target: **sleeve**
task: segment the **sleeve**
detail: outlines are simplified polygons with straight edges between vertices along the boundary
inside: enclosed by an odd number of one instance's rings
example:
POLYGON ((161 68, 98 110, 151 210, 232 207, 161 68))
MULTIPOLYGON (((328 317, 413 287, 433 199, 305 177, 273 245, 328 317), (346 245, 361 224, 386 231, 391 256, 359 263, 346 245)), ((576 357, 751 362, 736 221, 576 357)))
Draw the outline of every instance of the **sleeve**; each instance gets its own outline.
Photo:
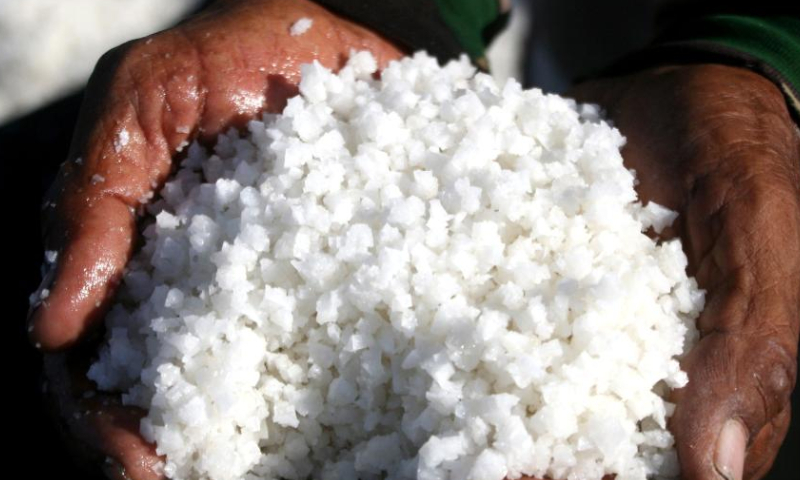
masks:
POLYGON ((795 120, 800 122, 800 17, 789 9, 781 10, 767 0, 764 8, 750 7, 746 9, 724 8, 711 2, 709 6, 691 11, 685 8, 676 8, 670 12, 660 34, 650 46, 620 60, 600 74, 604 75, 626 73, 650 66, 668 63, 702 63, 711 62, 739 66, 758 72, 773 81, 782 90, 795 120))
POLYGON ((655 42, 653 53, 662 57, 677 57, 681 55, 700 61, 708 60, 743 66, 758 72, 769 78, 782 89, 797 119, 800 112, 800 17, 788 15, 763 15, 711 14, 675 23, 655 42))
POLYGON ((505 25, 507 15, 499 0, 380 0, 314 0, 319 4, 334 12, 372 29, 411 52, 418 50, 425 50, 442 62, 458 57, 461 53, 467 53, 479 67, 486 69, 485 50, 492 39, 505 25))

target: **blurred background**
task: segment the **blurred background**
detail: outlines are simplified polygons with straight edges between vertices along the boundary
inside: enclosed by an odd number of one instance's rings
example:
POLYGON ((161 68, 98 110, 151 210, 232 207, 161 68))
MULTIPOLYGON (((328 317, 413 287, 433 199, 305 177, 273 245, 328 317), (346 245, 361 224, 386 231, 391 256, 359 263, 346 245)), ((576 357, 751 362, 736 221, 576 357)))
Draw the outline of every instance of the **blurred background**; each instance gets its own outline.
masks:
MULTIPOLYGON (((24 478, 81 478, 93 480, 77 470, 41 404, 41 355, 28 344, 24 331, 29 297, 40 281, 39 270, 43 254, 39 236, 39 203, 66 154, 83 95, 83 87, 98 58, 107 50, 122 43, 167 28, 202 8, 209 0, 0 0, 0 187, 10 235, 6 235, 7 268, 13 268, 14 276, 7 276, 11 288, 4 293, 8 312, 7 352, 6 369, 13 373, 6 389, 12 398, 9 412, 13 412, 11 460, 30 469, 24 478)), ((500 82, 510 77, 554 93, 564 92, 576 78, 587 76, 651 41, 655 31, 655 13, 660 0, 607 0, 600 2, 573 0, 515 0, 507 28, 493 43, 488 55, 493 74, 500 82)), ((800 451, 800 428, 795 421, 768 480, 797 479, 797 455, 800 451)), ((794 412, 800 412, 800 393, 796 390, 793 397, 794 412)))

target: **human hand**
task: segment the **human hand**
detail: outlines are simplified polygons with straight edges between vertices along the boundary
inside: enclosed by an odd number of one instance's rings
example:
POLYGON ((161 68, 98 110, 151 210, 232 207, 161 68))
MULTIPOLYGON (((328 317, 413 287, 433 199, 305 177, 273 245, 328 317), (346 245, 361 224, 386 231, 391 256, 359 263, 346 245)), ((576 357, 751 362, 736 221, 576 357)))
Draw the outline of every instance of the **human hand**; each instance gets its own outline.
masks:
POLYGON ((140 410, 120 406, 118 397, 98 394, 85 376, 92 347, 84 345, 102 320, 134 246, 137 229, 135 212, 160 188, 173 167, 172 159, 191 139, 211 140, 230 127, 241 127, 264 111, 281 111, 288 97, 296 94, 301 64, 315 60, 334 70, 343 65, 351 50, 370 50, 382 66, 403 54, 398 48, 381 37, 306 0, 221 0, 199 15, 170 30, 114 48, 100 60, 90 80, 69 155, 48 197, 43 220, 46 250, 59 252, 53 277, 46 286, 50 293, 30 315, 30 340, 48 353, 44 359, 49 394, 70 444, 93 463, 106 456, 118 464, 107 463, 111 478, 121 478, 122 468, 130 480, 162 479, 155 450, 138 436, 140 410), (289 27, 302 16, 314 20, 311 29, 299 36, 290 36, 289 27))
POLYGON ((662 237, 680 236, 689 261, 689 272, 707 292, 705 308, 697 323, 702 338, 681 363, 689 376, 689 385, 673 393, 677 407, 669 425, 675 436, 683 480, 759 479, 769 470, 789 427, 790 395, 796 380, 798 333, 800 317, 800 132, 792 121, 780 90, 766 79, 748 70, 719 65, 662 66, 626 76, 591 81, 578 86, 571 94, 579 101, 599 103, 628 140, 622 152, 626 165, 636 171, 641 201, 654 201, 679 212, 678 221, 662 237))

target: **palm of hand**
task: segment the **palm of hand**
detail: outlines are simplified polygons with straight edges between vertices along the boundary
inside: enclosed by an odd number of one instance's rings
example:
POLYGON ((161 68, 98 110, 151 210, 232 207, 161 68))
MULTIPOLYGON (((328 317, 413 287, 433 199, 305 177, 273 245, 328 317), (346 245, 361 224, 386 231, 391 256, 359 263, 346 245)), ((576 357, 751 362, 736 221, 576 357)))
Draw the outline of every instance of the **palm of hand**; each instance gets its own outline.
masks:
POLYGON ((139 207, 170 174, 173 156, 191 139, 209 140, 230 127, 241 127, 264 111, 280 111, 289 97, 297 92, 301 64, 317 60, 329 67, 339 68, 352 50, 371 50, 381 65, 402 55, 396 47, 367 30, 346 21, 309 2, 277 0, 254 0, 221 5, 171 30, 116 48, 102 58, 89 84, 68 159, 50 193, 56 207, 46 211, 45 225, 48 248, 59 251, 58 281, 45 306, 33 316, 33 336, 46 350, 70 346, 103 311, 94 304, 108 301, 108 288, 126 262, 135 230, 129 209, 139 207), (289 25, 304 16, 315 20, 311 29, 300 37, 289 36, 289 25), (70 314, 61 321, 50 321, 48 311, 70 314))
MULTIPOLYGON (((689 272, 707 292, 705 309, 697 323, 702 338, 682 363, 691 381, 674 395, 678 406, 669 426, 675 434, 683 479, 717 479, 726 466, 715 453, 718 437, 726 420, 740 421, 748 433, 743 478, 760 478, 769 469, 789 426, 789 397, 795 381, 800 298, 800 138, 778 89, 761 76, 737 68, 709 65, 666 67, 625 77, 596 81, 579 86, 575 92, 579 100, 600 103, 629 141, 622 152, 628 167, 637 171, 639 197, 645 202, 654 201, 680 212, 677 222, 664 236, 680 236, 689 261, 689 272)), ((728 459, 732 445, 726 444, 728 459)))
POLYGON ((81 346, 101 319, 132 251, 136 232, 136 219, 132 212, 146 201, 171 172, 173 155, 192 139, 209 140, 230 127, 241 127, 264 111, 281 111, 288 97, 297 93, 301 64, 317 60, 329 68, 341 68, 352 50, 370 50, 382 66, 403 53, 388 41, 309 2, 293 0, 252 0, 236 2, 222 1, 200 15, 172 29, 113 49, 101 59, 90 81, 67 162, 51 191, 44 219, 47 249, 60 252, 50 296, 31 316, 31 339, 46 351, 68 350, 45 355, 45 377, 55 416, 77 456, 97 465, 103 457, 116 459, 105 463, 106 474, 113 478, 148 480, 163 478, 156 453, 138 434, 141 411, 119 405, 119 397, 94 392, 93 386, 85 377, 93 346, 81 346), (314 20, 311 29, 299 37, 289 35, 289 27, 303 16, 314 20))

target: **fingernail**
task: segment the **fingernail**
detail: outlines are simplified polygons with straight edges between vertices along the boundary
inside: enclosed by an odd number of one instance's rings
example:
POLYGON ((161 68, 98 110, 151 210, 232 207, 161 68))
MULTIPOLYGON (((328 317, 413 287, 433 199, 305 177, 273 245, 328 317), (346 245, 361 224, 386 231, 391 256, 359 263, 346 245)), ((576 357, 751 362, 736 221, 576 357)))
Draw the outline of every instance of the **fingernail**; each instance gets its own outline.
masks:
POLYGON ((744 425, 740 421, 731 419, 725 422, 717 441, 714 461, 714 465, 718 473, 726 480, 742 480, 743 474, 745 451, 747 444, 748 433, 744 425))

